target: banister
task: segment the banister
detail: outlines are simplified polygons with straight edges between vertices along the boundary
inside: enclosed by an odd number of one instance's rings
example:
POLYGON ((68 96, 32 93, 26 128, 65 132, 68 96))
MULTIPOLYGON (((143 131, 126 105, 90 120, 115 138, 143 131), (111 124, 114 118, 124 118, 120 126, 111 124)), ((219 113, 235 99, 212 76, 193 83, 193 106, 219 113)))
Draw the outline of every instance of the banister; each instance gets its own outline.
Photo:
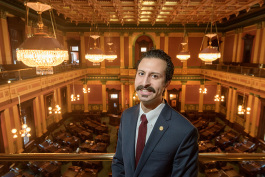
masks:
MULTIPOLYGON (((113 158, 114 153, 28 153, 10 154, 0 153, 0 161, 13 161, 11 162, 18 161, 111 161, 113 158)), ((199 160, 206 161, 259 161, 265 161, 265 153, 199 153, 199 160)))

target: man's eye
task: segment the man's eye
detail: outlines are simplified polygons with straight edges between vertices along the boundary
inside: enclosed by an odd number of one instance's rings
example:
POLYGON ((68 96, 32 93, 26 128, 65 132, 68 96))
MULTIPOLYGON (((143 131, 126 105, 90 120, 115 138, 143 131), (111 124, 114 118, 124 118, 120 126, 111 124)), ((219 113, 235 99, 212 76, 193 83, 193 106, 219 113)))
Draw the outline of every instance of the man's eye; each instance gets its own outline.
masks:
POLYGON ((139 73, 137 74, 141 76, 145 74, 143 72, 139 72, 139 73))
POLYGON ((152 75, 152 78, 156 78, 154 79, 158 78, 158 75, 152 75))

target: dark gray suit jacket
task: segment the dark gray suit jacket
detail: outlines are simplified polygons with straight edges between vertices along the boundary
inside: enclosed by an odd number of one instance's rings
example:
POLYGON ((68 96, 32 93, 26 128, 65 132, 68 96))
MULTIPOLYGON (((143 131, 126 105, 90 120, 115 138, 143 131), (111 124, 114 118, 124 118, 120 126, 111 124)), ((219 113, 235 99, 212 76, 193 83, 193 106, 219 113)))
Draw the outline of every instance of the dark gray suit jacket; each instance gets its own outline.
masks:
POLYGON ((117 148, 112 163, 112 177, 163 177, 197 177, 198 169, 197 163, 198 151, 198 131, 189 121, 173 109, 166 103, 157 120, 149 138, 146 144, 138 164, 137 168, 135 168, 135 139, 137 119, 139 114, 139 104, 124 111, 122 115, 118 136, 117 148))

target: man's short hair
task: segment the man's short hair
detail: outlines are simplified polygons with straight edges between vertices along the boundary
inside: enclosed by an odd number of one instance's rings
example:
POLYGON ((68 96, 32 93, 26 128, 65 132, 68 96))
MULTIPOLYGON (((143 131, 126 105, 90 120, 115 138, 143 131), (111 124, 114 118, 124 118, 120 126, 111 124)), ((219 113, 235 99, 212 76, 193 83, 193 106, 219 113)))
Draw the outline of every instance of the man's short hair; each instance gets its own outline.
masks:
POLYGON ((172 62, 171 57, 162 50, 159 50, 154 49, 150 50, 143 54, 142 58, 138 61, 136 68, 137 71, 139 65, 142 60, 142 59, 147 58, 156 58, 166 61, 167 65, 166 72, 166 78, 165 83, 166 83, 172 79, 174 72, 174 66, 172 62))

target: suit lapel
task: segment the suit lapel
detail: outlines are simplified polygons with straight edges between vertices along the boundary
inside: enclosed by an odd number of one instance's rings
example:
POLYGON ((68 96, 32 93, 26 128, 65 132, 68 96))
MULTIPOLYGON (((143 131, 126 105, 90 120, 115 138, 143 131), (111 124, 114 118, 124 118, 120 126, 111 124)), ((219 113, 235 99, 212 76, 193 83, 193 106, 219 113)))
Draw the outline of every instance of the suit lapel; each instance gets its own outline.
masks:
POLYGON ((128 130, 124 130, 129 134, 128 137, 128 142, 127 140, 128 144, 127 145, 128 149, 128 153, 130 157, 129 159, 131 160, 130 162, 132 167, 132 171, 136 170, 135 169, 135 138, 137 122, 139 114, 139 106, 138 106, 131 115, 129 121, 130 119, 129 125, 131 126, 128 126, 128 130))
POLYGON ((142 155, 140 159, 134 175, 134 176, 138 176, 138 175, 144 166, 151 153, 161 138, 167 130, 169 126, 167 122, 167 120, 171 118, 171 113, 169 105, 166 103, 165 107, 164 107, 159 116, 152 131, 148 140, 143 151, 142 155))

